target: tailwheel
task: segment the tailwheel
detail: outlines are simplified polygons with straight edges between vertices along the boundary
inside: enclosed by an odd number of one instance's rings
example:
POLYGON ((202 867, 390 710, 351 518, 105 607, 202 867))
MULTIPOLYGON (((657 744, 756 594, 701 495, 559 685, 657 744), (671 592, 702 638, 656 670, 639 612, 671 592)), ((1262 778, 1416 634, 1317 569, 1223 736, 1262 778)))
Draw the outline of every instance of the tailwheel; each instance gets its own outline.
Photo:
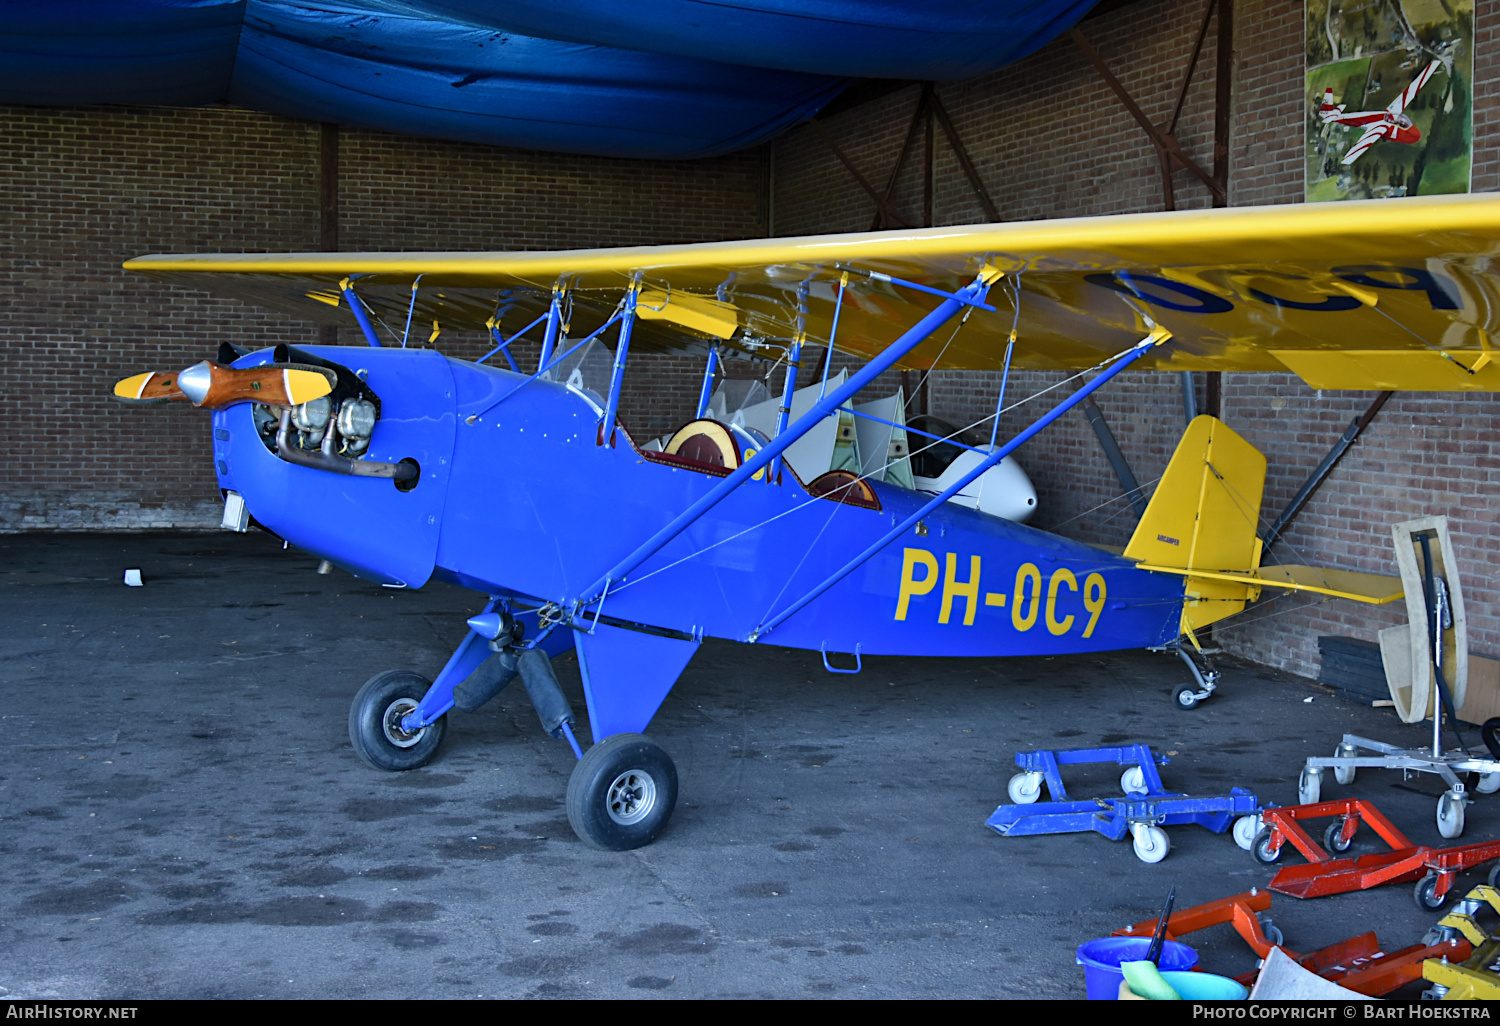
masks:
POLYGON ((421 767, 432 759, 441 743, 446 724, 446 717, 411 732, 401 729, 402 719, 416 708, 431 685, 427 679, 412 671, 390 670, 371 677, 358 691, 352 703, 348 720, 349 736, 356 754, 371 767, 388 771, 401 771, 421 767))
POLYGON ((1192 684, 1183 684, 1174 689, 1172 698, 1175 706, 1183 710, 1190 710, 1196 707, 1200 700, 1200 690, 1192 684))
POLYGON ((666 752, 643 734, 617 734, 591 747, 576 764, 569 780, 566 805, 569 822, 579 837, 594 848, 612 851, 626 851, 650 844, 663 830, 675 806, 678 786, 675 766, 666 752))

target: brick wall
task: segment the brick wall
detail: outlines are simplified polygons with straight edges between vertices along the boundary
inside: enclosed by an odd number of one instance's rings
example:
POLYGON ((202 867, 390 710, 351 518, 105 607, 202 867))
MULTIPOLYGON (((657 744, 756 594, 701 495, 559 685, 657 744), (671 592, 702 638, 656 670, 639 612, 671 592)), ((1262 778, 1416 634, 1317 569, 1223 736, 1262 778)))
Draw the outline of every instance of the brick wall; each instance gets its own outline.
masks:
MULTIPOLYGON (((121 271, 121 260, 151 252, 306 251, 319 249, 319 125, 230 109, 0 107, 0 196, 0 381, 0 421, 5 457, 0 476, 0 531, 216 525, 219 501, 211 470, 206 416, 178 405, 124 408, 107 397, 115 380, 146 369, 176 369, 213 355, 221 340, 262 345, 317 342, 317 328, 294 319, 121 271)), ((353 250, 534 249, 713 240, 764 234, 764 151, 688 163, 632 161, 525 152, 346 129, 340 146, 340 247, 353 250)), ((659 434, 690 416, 698 389, 699 361, 642 354, 631 363, 621 414, 637 435, 659 434)), ((488 339, 445 332, 438 347, 456 356, 477 357, 488 339)), ((342 342, 358 343, 358 332, 341 328, 342 342)))
MULTIPOLYGON (((1273 555, 1275 559, 1394 574, 1389 524, 1417 516, 1444 513, 1451 518, 1467 602, 1472 650, 1500 654, 1500 599, 1490 573, 1500 546, 1500 452, 1491 429, 1500 401, 1489 396, 1410 394, 1393 398, 1300 516, 1273 555)), ((1162 210, 1160 174, 1154 150, 1076 46, 1065 38, 992 75, 936 87, 1005 221, 1162 210)), ((1237 0, 1230 190, 1232 206, 1302 201, 1303 6, 1286 0, 1237 0)), ((1275 517, 1346 426, 1374 396, 1360 393, 1316 393, 1290 375, 1229 374, 1223 378, 1223 417, 1270 459, 1263 516, 1275 517)), ((1137 521, 1085 417, 1080 411, 1063 419, 1018 454, 1041 495, 1035 525, 1085 540, 1123 545, 1137 521)), ((1154 121, 1167 122, 1204 9, 1197 0, 1142 0, 1081 25, 1108 65, 1154 121)), ((1335 633, 1373 640, 1377 629, 1405 620, 1404 603, 1377 609, 1344 602, 1283 598, 1260 605, 1214 635, 1229 650, 1297 673, 1316 673, 1318 634, 1335 633)), ((777 235, 870 229, 875 207, 813 129, 802 128, 775 142, 773 216, 777 235)), ((1141 484, 1161 475, 1183 427, 1182 394, 1176 376, 1125 372, 1096 397, 1141 484)), ((917 102, 917 86, 829 118, 825 130, 877 187, 884 188, 917 102)), ((1473 189, 1500 189, 1500 75, 1492 70, 1500 0, 1478 0, 1473 189)), ((1211 167, 1216 33, 1211 29, 1176 132, 1186 151, 1211 167)), ((998 375, 948 371, 933 376, 933 411, 964 424, 991 413, 998 375)), ((983 210, 941 134, 935 147, 933 224, 982 222, 983 210)), ((921 136, 895 191, 898 210, 911 224, 923 224, 921 136)), ((1209 191, 1184 171, 1174 177, 1178 208, 1210 206, 1209 191)), ((1073 383, 1006 415, 1005 433, 1025 427, 1073 383)), ((1012 400, 1063 380, 1061 373, 1022 372, 1011 378, 1012 400)))

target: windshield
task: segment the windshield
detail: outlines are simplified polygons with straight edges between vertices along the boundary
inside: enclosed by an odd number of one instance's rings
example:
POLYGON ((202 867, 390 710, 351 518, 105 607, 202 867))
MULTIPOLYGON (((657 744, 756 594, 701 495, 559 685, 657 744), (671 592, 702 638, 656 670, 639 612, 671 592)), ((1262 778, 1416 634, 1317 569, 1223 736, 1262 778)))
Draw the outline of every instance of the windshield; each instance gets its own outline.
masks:
MULTIPOLYGON (((938 478, 956 458, 965 450, 952 442, 938 442, 920 435, 910 437, 912 471, 914 475, 927 478, 938 478)), ((908 428, 943 437, 955 436, 955 441, 980 449, 988 449, 988 439, 981 437, 975 428, 959 432, 955 426, 943 419, 934 416, 922 415, 911 418, 908 422, 908 428)))

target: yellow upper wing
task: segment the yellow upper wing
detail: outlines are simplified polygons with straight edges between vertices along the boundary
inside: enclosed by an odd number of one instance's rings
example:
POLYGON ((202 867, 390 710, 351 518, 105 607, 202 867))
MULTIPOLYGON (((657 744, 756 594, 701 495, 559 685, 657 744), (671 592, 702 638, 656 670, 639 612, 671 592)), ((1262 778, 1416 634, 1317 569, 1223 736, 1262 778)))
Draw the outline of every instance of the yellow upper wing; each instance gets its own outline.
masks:
MULTIPOLYGON (((393 327, 404 323, 414 282, 420 277, 415 320, 451 328, 480 327, 493 318, 510 333, 544 312, 554 287, 566 288, 574 337, 603 321, 633 278, 641 283, 642 341, 658 347, 697 347, 716 339, 749 351, 801 335, 814 344, 827 342, 842 265, 877 271, 944 288, 957 288, 988 264, 1007 274, 990 296, 995 312, 976 311, 954 337, 943 331, 908 356, 907 366, 985 369, 999 367, 1013 322, 1019 324, 1018 367, 1083 369, 1135 343, 1155 321, 1175 336, 1141 363, 1162 370, 1292 371, 1317 388, 1500 391, 1500 362, 1490 362, 1491 337, 1500 329, 1500 276, 1491 264, 1500 251, 1500 194, 1209 210, 685 245, 548 252, 239 254, 152 255, 129 260, 124 267, 328 322, 349 322, 337 283, 352 276, 357 293, 393 327)), ((871 356, 938 302, 930 295, 859 277, 850 277, 836 342, 841 350, 871 356)))

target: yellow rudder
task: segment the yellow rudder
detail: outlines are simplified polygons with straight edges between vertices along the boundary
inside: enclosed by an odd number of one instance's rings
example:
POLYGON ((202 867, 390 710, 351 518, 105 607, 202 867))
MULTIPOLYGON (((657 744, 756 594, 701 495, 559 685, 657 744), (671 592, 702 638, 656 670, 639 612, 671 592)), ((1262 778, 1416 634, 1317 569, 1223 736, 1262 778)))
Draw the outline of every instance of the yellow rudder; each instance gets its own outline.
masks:
POLYGON ((1181 627, 1191 639, 1193 631, 1235 614, 1260 596, 1260 585, 1253 580, 1260 563, 1262 544, 1257 531, 1267 464, 1264 454, 1219 420, 1207 415, 1196 417, 1188 426, 1152 498, 1123 555, 1139 563, 1188 572, 1181 627), (1191 570, 1204 570, 1216 577, 1194 576, 1191 570), (1251 579, 1242 584, 1231 576, 1242 574, 1251 579))

